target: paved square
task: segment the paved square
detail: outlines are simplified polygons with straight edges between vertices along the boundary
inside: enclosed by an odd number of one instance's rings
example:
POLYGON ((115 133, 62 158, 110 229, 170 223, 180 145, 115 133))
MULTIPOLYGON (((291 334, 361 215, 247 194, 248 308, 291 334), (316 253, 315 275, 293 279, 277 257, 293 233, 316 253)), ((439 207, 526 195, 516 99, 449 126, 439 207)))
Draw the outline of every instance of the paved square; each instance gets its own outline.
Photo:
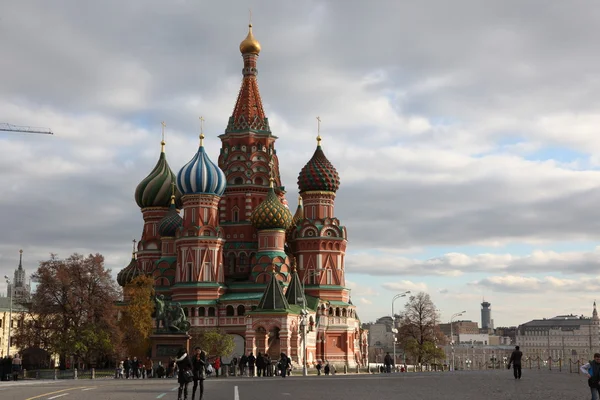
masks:
MULTIPOLYGON (((295 376, 285 378, 228 378, 210 379, 206 381, 204 400, 268 400, 283 399, 306 400, 385 400, 392 399, 497 400, 515 399, 530 400, 573 400, 590 399, 590 394, 585 376, 575 373, 552 371, 524 370, 522 380, 516 381, 509 370, 490 371, 458 371, 454 372, 359 375, 313 376, 309 377, 295 376)), ((63 399, 74 400, 88 400, 92 398, 114 400, 137 399, 152 399, 175 400, 177 396, 177 384, 174 379, 126 380, 100 380, 78 379, 80 380, 20 382, 16 384, 9 382, 0 382, 0 399, 5 400, 63 399)))

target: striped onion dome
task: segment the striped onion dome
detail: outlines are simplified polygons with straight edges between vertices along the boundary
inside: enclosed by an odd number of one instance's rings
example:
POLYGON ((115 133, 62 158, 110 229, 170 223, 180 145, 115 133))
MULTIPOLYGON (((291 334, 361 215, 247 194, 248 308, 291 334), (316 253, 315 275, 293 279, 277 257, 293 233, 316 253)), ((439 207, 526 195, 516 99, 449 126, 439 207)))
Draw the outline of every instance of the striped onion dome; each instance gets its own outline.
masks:
MULTIPOLYGON (((149 175, 140 182, 137 187, 135 193, 135 200, 140 208, 155 207, 169 207, 172 190, 172 185, 176 179, 175 175, 168 165, 164 149, 164 142, 162 142, 162 150, 158 161, 156 165, 149 175)), ((176 206, 181 207, 181 193, 177 189, 175 193, 176 199, 176 206)))
POLYGON ((206 152, 202 143, 203 136, 202 134, 200 145, 198 150, 194 157, 180 170, 177 176, 177 185, 182 194, 213 194, 218 196, 222 196, 226 187, 226 178, 224 172, 214 163, 210 159, 206 152))
POLYGON ((286 229, 292 224, 292 215, 288 207, 282 204, 275 192, 273 186, 273 182, 271 179, 271 186, 265 200, 255 208, 251 215, 250 219, 254 227, 258 229, 286 229))
POLYGON ((175 196, 171 196, 171 204, 168 212, 159 223, 158 230, 161 237, 175 237, 177 231, 183 224, 183 220, 178 211, 175 204, 175 196))
POLYGON ((317 137, 318 145, 312 157, 302 169, 299 175, 298 180, 299 192, 312 191, 323 191, 336 192, 339 188, 340 184, 340 180, 338 172, 325 155, 320 144, 321 138, 317 137))
POLYGON ((139 266, 136 258, 134 253, 130 262, 129 265, 120 271, 117 276, 117 283, 122 287, 124 287, 133 281, 137 277, 144 274, 139 266))

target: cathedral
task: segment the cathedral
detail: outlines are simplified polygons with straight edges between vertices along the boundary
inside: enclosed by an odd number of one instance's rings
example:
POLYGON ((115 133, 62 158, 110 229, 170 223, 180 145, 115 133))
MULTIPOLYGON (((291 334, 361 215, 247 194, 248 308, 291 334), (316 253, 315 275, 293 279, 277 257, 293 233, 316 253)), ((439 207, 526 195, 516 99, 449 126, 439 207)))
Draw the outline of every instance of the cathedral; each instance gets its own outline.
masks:
POLYGON ((348 233, 334 213, 335 197, 340 184, 338 172, 324 154, 319 133, 315 152, 298 175, 298 207, 294 214, 289 210, 280 176, 280 163, 275 146, 277 137, 272 134, 257 85, 257 62, 262 45, 254 38, 251 24, 247 35, 239 47, 243 59, 242 82, 233 111, 220 138, 222 143, 216 164, 204 149, 202 132, 198 149, 176 174, 172 171, 167 161, 163 139, 157 164, 147 177, 140 182, 135 191, 135 199, 141 210, 144 222, 141 238, 134 250, 130 264, 118 273, 118 283, 123 286, 142 273, 154 278, 156 292, 181 305, 192 327, 218 328, 233 336, 237 347, 231 357, 251 353, 268 353, 276 360, 283 351, 298 365, 315 365, 318 361, 354 367, 367 361, 367 341, 345 283, 345 255, 348 233))

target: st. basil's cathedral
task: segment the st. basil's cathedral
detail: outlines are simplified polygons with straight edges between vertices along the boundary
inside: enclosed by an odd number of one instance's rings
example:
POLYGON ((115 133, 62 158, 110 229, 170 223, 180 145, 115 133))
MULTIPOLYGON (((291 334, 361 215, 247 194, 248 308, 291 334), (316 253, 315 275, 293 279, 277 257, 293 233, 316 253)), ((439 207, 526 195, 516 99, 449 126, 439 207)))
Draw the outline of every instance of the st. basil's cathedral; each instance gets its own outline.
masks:
POLYGON ((250 24, 248 36, 239 44, 244 63, 242 83, 233 112, 220 139, 222 143, 217 165, 210 158, 203 145, 204 134, 200 134, 200 145, 193 157, 175 175, 167 162, 164 138, 156 167, 136 187, 135 199, 141 210, 144 222, 143 230, 130 264, 118 274, 118 282, 123 287, 141 273, 154 277, 156 293, 182 306, 192 327, 218 328, 233 336, 237 346, 233 355, 267 353, 276 360, 283 351, 298 365, 302 365, 302 326, 306 327, 306 360, 309 367, 319 361, 352 367, 365 364, 367 357, 367 341, 345 283, 345 254, 347 243, 347 230, 334 215, 335 196, 340 184, 338 172, 324 154, 319 134, 315 152, 298 175, 299 204, 294 216, 289 210, 279 172, 280 164, 275 147, 276 137, 271 132, 257 84, 257 60, 262 47, 253 35, 250 24))

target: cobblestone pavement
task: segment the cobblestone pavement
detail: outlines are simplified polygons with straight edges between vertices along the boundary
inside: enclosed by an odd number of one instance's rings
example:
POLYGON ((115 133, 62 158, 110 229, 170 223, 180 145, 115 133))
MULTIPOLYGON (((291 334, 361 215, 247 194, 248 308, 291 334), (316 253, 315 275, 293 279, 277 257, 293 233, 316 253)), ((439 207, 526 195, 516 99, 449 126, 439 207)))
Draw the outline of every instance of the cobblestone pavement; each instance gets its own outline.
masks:
MULTIPOLYGON (((310 377, 294 376, 286 378, 228 378, 210 379, 206 381, 204 400, 269 400, 282 399, 305 400, 377 400, 402 399, 429 400, 433 399, 456 400, 493 400, 497 399, 552 400, 590 399, 590 395, 586 379, 581 374, 553 371, 524 370, 522 380, 514 380, 511 370, 491 371, 458 371, 452 372, 358 375, 314 376, 310 377)), ((92 397, 105 400, 146 399, 176 400, 176 380, 79 380, 67 381, 25 382, 17 384, 0 384, 0 398, 4 400, 49 399, 88 400, 92 397)))

